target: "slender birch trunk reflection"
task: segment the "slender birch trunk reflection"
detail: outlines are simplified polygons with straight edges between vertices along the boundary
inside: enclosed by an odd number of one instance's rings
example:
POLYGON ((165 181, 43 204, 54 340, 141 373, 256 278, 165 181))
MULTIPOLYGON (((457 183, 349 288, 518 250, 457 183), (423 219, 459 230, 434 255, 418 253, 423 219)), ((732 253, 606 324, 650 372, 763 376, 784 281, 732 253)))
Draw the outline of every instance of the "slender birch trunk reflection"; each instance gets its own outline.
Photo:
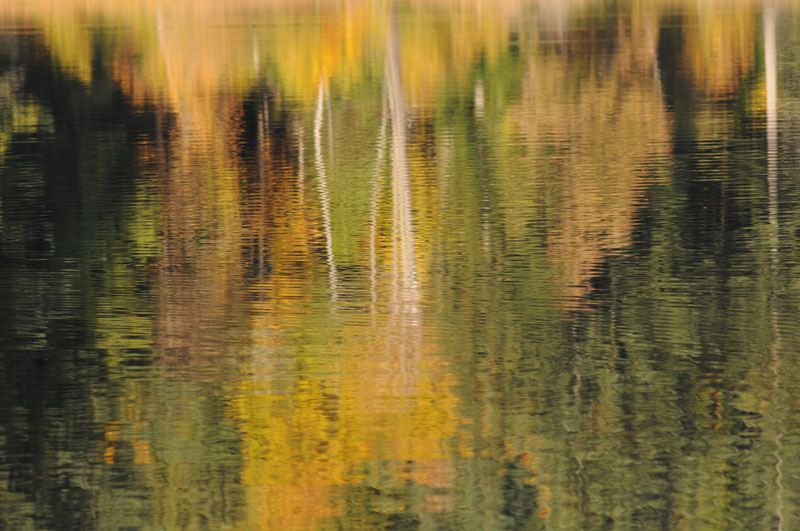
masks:
MULTIPOLYGON (((768 208, 769 223, 772 229, 770 238, 771 276, 772 283, 769 302, 770 324, 772 339, 770 346, 770 363, 773 374, 774 405, 780 407, 781 401, 779 396, 781 392, 780 379, 780 333, 777 322, 777 278, 779 234, 778 217, 778 137, 777 114, 777 70, 776 55, 775 10, 773 6, 765 7, 763 14, 766 94, 766 109, 768 208)), ((781 441, 783 433, 782 411, 777 410, 775 416, 775 451, 776 517, 778 521, 777 530, 784 530, 783 503, 783 460, 781 453, 783 446, 781 441)))
POLYGON ((413 360, 417 358, 421 346, 419 310, 419 294, 416 276, 416 261, 412 218, 405 123, 406 112, 401 80, 399 57, 399 46, 397 32, 396 10, 390 23, 387 38, 387 49, 386 72, 389 106, 392 124, 392 148, 391 152, 392 170, 392 247, 393 263, 392 310, 400 336, 397 343, 400 350, 401 368, 404 389, 409 389, 413 382, 413 360))
POLYGON ((386 139, 386 130, 388 122, 387 110, 388 104, 387 88, 384 86, 382 93, 382 106, 381 123, 379 135, 375 167, 373 173, 373 188, 370 201, 370 279, 371 301, 371 314, 374 315, 376 311, 377 294, 376 287, 376 272, 377 268, 376 251, 376 240, 378 209, 379 205, 378 198, 382 187, 383 179, 381 168, 384 158, 386 139))
POLYGON ((418 299, 416 279, 416 265, 411 206, 411 198, 408 171, 405 119, 406 112, 400 76, 399 53, 395 15, 390 27, 388 38, 387 78, 388 84, 389 104, 392 122, 392 182, 393 204, 393 230, 399 249, 396 266, 399 271, 396 285, 399 289, 396 295, 398 302, 411 304, 408 308, 415 312, 418 299))
POLYGON ((322 207, 323 220, 327 259, 328 263, 330 296, 333 301, 338 300, 338 284, 332 240, 330 206, 330 199, 327 184, 326 170, 322 152, 322 141, 321 136, 322 132, 323 112, 325 89, 323 79, 320 77, 317 105, 314 122, 314 137, 316 168, 317 169, 322 207))
POLYGON ((167 78, 168 96, 174 96, 171 89, 176 85, 175 83, 171 59, 170 60, 171 55, 167 51, 167 47, 165 31, 165 25, 163 15, 161 9, 159 8, 156 13, 157 31, 157 40, 161 50, 164 63, 164 68, 167 78))
POLYGON ((254 70, 257 74, 260 69, 259 64, 260 66, 260 58, 258 40, 254 30, 252 33, 252 57, 254 70))
MULTIPOLYGON (((777 123, 777 77, 775 31, 775 15, 774 8, 765 8, 764 15, 764 35, 766 83, 767 155, 769 208, 769 221, 777 230, 778 220, 778 190, 777 175, 778 153, 777 142, 778 138, 777 123)), ((776 252, 777 242, 773 242, 772 253, 776 252)))

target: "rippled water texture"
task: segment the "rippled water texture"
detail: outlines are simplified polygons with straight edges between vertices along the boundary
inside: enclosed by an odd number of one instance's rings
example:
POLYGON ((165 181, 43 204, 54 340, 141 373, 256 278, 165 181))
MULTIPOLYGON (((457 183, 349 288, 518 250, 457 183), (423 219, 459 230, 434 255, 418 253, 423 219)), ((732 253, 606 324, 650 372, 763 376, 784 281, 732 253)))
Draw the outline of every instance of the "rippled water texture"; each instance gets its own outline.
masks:
POLYGON ((399 529, 687 529, 800 529, 800 6, 743 0, 513 1, 4 0, 0 13, 0 529, 399 529))

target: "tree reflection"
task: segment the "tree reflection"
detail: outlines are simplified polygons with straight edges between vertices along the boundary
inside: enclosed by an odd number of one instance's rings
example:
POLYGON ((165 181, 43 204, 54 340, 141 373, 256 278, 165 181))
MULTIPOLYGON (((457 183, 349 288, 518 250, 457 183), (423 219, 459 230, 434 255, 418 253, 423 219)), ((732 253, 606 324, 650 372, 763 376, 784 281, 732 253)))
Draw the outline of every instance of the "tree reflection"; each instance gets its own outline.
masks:
POLYGON ((46 528, 69 508, 80 518, 99 513, 97 526, 336 528, 440 527, 535 528, 660 527, 791 526, 793 459, 792 364, 795 240, 791 213, 798 196, 778 165, 778 52, 779 12, 766 10, 760 29, 760 3, 598 2, 421 2, 378 4, 363 2, 184 3, 32 2, 2 7, 5 18, 42 30, 17 37, 0 78, 0 163, 6 174, 0 195, 6 297, 25 312, 7 316, 6 335, 30 341, 18 350, 69 352, 52 370, 26 359, 21 375, 73 393, 65 400, 53 390, 31 395, 9 376, 3 449, 36 482, 5 473, 2 507, 22 507, 3 521, 15 527, 35 510, 46 528), (74 501, 59 500, 63 470, 74 501), (60 447, 19 450, 65 437, 60 447))

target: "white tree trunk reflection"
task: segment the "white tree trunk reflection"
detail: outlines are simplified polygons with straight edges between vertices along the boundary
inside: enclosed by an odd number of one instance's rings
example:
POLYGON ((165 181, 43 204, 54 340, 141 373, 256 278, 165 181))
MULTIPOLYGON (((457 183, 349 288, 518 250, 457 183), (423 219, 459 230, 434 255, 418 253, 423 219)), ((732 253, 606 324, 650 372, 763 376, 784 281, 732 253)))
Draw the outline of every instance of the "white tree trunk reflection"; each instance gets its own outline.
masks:
POLYGON ((318 92, 317 105, 314 122, 314 135, 315 157, 322 206, 323 224, 326 246, 326 254, 328 263, 330 296, 333 301, 338 300, 338 283, 332 238, 330 206, 330 197, 327 184, 327 174, 322 151, 322 129, 325 86, 322 78, 320 78, 318 92))

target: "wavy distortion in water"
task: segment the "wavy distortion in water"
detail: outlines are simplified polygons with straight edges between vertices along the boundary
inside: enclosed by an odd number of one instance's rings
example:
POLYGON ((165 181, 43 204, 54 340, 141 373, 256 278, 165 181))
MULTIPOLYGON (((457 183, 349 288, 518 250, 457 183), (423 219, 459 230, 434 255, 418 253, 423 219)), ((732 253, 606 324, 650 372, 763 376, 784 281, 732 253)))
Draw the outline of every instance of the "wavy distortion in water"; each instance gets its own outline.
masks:
POLYGON ((800 194, 793 172, 800 149, 799 57, 800 13, 788 2, 704 1, 323 2, 11 1, 0 5, 0 329, 0 527, 12 529, 412 529, 797 528, 799 468, 798 394, 800 194))

